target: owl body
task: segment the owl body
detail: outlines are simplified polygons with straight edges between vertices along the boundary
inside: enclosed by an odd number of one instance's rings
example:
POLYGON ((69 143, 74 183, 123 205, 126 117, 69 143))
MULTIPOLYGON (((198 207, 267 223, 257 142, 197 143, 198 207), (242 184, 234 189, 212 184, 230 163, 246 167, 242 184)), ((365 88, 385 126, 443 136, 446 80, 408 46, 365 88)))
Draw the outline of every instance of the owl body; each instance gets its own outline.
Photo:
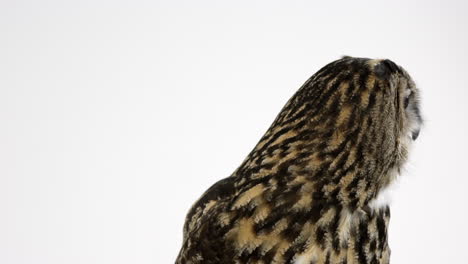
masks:
POLYGON ((175 263, 388 263, 390 255, 387 237, 390 209, 385 203, 379 203, 379 194, 394 181, 407 158, 409 145, 417 136, 421 122, 418 101, 418 91, 406 71, 391 61, 344 57, 325 66, 310 78, 287 103, 266 133, 237 170, 229 177, 221 180, 208 189, 189 211, 185 222, 183 245, 175 263))

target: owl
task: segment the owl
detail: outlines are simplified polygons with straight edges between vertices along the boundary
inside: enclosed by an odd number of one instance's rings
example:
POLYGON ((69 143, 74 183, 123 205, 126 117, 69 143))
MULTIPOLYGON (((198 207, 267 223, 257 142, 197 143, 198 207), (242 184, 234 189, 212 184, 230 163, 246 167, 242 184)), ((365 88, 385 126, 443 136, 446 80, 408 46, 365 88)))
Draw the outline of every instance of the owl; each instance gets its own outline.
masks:
POLYGON ((399 174, 407 158, 410 146, 418 136, 422 120, 419 108, 419 93, 412 79, 404 69, 388 59, 376 59, 344 57, 325 66, 312 76, 289 100, 259 142, 232 175, 219 181, 210 187, 192 207, 187 215, 183 230, 183 244, 175 263, 348 263, 389 263, 390 252, 387 237, 390 214, 389 206, 380 197, 399 174))

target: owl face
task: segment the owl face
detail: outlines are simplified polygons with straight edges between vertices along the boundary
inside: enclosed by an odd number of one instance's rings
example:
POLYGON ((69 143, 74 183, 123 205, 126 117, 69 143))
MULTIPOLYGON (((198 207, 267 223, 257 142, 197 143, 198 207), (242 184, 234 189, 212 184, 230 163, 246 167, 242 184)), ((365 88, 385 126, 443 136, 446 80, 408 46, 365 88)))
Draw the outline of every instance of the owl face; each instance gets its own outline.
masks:
POLYGON ((400 141, 405 149, 409 148, 413 141, 414 141, 418 138, 423 121, 420 110, 419 99, 420 95, 417 87, 414 82, 409 75, 405 70, 398 66, 397 72, 394 77, 393 81, 396 86, 398 90, 397 94, 399 95, 399 101, 400 111, 402 111, 401 131, 400 136, 400 141))
POLYGON ((404 132, 406 132, 406 136, 410 137, 413 141, 417 139, 419 135, 420 130, 422 123, 422 118, 420 113, 419 100, 419 91, 414 83, 405 72, 406 85, 402 85, 403 93, 403 106, 405 111, 406 123, 404 126, 409 130, 404 132))

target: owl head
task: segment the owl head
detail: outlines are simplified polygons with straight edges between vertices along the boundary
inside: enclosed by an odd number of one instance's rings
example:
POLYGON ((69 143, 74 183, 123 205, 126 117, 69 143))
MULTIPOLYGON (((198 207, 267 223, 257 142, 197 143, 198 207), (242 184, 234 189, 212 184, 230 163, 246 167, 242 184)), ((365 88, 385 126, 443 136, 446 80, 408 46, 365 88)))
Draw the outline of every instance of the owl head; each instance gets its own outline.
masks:
POLYGON ((401 67, 390 60, 386 59, 384 60, 371 60, 369 64, 373 65, 375 74, 380 78, 389 82, 391 89, 396 89, 397 102, 402 113, 401 118, 401 134, 402 140, 407 139, 415 140, 418 138, 422 122, 422 118, 420 113, 419 98, 419 90, 407 72, 401 67))
MULTIPOLYGON (((374 196, 379 190, 391 183, 406 161, 411 144, 418 137, 422 121, 419 104, 419 91, 409 74, 400 66, 388 59, 376 59, 344 57, 323 67, 308 80, 304 84, 288 102, 276 119, 272 126, 249 157, 259 162, 245 162, 246 166, 255 167, 252 171, 259 171, 258 175, 262 175, 263 166, 269 166, 286 174, 303 174, 309 177, 315 177, 323 182, 332 182, 348 190, 357 188, 356 192, 364 194, 361 199, 363 203, 374 196)), ((248 170, 241 169, 240 172, 248 174, 248 170)))
POLYGON ((418 138, 423 121, 420 109, 420 92, 412 79, 406 70, 396 64, 392 61, 387 59, 381 60, 369 60, 368 63, 370 67, 373 71, 377 78, 379 78, 385 87, 393 92, 394 100, 394 109, 396 113, 394 126, 398 127, 397 134, 396 143, 398 147, 399 160, 397 169, 399 169, 407 157, 408 150, 412 143, 414 141, 418 138))
MULTIPOLYGON (((379 185, 382 186, 388 185, 399 172, 407 159, 409 149, 413 142, 418 138, 423 121, 420 109, 420 92, 411 77, 405 69, 388 59, 375 59, 344 57, 337 64, 343 64, 345 71, 354 72, 353 80, 361 80, 354 83, 359 87, 355 93, 361 97, 360 104, 355 106, 359 108, 366 103, 365 97, 374 98, 374 105, 366 111, 361 111, 361 122, 366 119, 373 121, 369 131, 361 130, 361 134, 367 134, 371 141, 366 144, 376 150, 374 156, 368 159, 372 163, 372 159, 379 160, 381 165, 386 163, 388 164, 386 172, 379 185)), ((345 101, 352 102, 352 96, 349 96, 345 101)))
POLYGON ((362 206, 372 199, 395 179, 406 161, 411 144, 418 137, 422 121, 419 104, 419 92, 413 80, 404 69, 388 59, 376 59, 344 57, 323 67, 305 82, 303 86, 295 93, 281 111, 261 140, 234 174, 240 177, 255 180, 262 178, 278 178, 278 182, 302 177, 316 182, 317 196, 338 200, 342 204, 352 207, 362 206))

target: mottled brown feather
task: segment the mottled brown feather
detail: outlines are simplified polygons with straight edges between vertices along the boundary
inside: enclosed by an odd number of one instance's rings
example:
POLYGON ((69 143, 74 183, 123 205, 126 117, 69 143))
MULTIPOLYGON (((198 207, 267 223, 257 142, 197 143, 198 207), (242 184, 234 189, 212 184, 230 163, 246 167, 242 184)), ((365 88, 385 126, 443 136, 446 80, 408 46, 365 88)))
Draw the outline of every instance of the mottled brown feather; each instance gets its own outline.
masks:
POLYGON ((361 58, 344 57, 325 66, 310 78, 287 103, 266 133, 240 166, 231 176, 216 183, 195 203, 188 214, 184 228, 184 241, 176 263, 388 263, 390 254, 387 238, 387 231, 390 214, 388 206, 374 208, 369 206, 383 188, 392 182, 407 158, 410 134, 418 131, 421 120, 418 102, 418 91, 406 71, 389 60, 376 60, 361 58), (410 100, 409 106, 405 107, 404 100, 410 100))

